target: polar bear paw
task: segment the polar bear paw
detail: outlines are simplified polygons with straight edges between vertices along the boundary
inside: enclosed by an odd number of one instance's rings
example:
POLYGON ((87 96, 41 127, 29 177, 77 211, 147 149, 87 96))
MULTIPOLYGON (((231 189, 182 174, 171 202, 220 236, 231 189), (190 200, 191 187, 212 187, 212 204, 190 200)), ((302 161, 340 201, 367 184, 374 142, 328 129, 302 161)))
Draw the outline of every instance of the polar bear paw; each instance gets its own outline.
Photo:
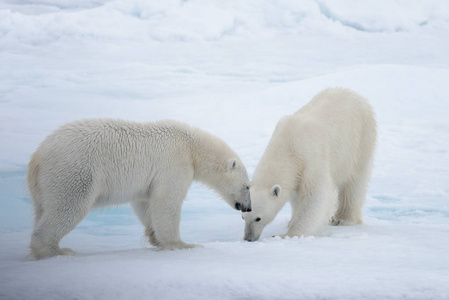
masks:
POLYGON ((340 219, 333 217, 331 218, 330 224, 334 226, 347 226, 360 225, 364 223, 359 219, 360 220, 352 220, 340 219))
POLYGON ((58 255, 71 256, 76 256, 76 252, 73 250, 69 248, 61 248, 58 255))
POLYGON ((281 234, 273 236, 272 237, 272 238, 279 239, 288 239, 292 238, 296 236, 299 236, 294 234, 288 233, 285 234, 281 234))
POLYGON ((181 241, 182 242, 172 243, 161 246, 160 250, 179 250, 197 248, 202 248, 203 246, 199 244, 191 244, 185 243, 181 241))
POLYGON ((51 247, 47 247, 49 248, 32 248, 31 251, 30 255, 28 255, 28 259, 31 260, 36 260, 53 257, 58 256, 75 256, 76 252, 71 249, 67 248, 51 247))
POLYGON ((330 221, 330 223, 332 226, 336 226, 340 225, 341 222, 342 221, 334 217, 332 217, 330 221))

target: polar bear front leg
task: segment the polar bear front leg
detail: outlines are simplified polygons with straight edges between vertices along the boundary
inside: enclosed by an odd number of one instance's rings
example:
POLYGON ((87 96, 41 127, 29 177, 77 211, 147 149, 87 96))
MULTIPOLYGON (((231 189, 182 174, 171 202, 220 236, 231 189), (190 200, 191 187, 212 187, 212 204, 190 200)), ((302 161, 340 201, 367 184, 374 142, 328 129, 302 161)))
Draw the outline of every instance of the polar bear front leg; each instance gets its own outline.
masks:
POLYGON ((187 193, 188 186, 183 186, 185 187, 181 190, 174 188, 168 189, 163 192, 159 190, 151 197, 150 201, 151 221, 155 239, 160 243, 160 249, 164 250, 185 249, 198 247, 201 245, 184 243, 181 239, 180 234, 180 224, 182 203, 187 193))
POLYGON ((184 199, 176 199, 176 204, 172 197, 171 199, 154 199, 154 202, 161 203, 165 201, 171 203, 165 203, 165 205, 151 205, 152 216, 153 232, 151 233, 158 242, 161 250, 187 249, 197 247, 200 245, 184 243, 181 239, 180 234, 180 225, 182 201, 184 199))
POLYGON ((155 235, 151 219, 150 200, 148 199, 144 199, 130 203, 134 212, 144 226, 145 228, 145 235, 148 239, 151 245, 158 247, 162 246, 161 245, 161 244, 157 239, 155 235))
POLYGON ((309 192, 296 199, 297 203, 291 206, 293 209, 292 218, 290 222, 288 232, 281 237, 305 236, 316 235, 322 230, 324 226, 328 224, 333 213, 336 202, 336 198, 334 192, 334 187, 330 178, 328 177, 322 179, 317 186, 308 188, 309 192))

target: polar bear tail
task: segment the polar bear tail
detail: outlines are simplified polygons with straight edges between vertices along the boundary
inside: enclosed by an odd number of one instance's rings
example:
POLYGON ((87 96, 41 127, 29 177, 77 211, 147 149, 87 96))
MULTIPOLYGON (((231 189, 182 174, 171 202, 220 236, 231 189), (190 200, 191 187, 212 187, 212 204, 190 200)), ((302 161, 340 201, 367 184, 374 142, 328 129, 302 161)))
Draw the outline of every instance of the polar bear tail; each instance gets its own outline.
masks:
POLYGON ((27 179, 29 192, 34 205, 35 215, 35 225, 41 217, 43 211, 42 206, 40 199, 40 194, 41 194, 38 182, 38 177, 40 166, 40 158, 36 150, 31 157, 30 162, 28 166, 27 179))

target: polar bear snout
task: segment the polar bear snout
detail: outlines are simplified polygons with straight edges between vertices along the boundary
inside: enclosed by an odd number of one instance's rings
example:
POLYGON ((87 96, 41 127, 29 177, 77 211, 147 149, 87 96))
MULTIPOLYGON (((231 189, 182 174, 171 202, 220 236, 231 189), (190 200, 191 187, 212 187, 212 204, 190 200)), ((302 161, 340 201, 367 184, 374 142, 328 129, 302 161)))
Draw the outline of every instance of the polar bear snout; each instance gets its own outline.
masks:
POLYGON ((247 206, 243 205, 242 203, 236 202, 235 205, 235 209, 238 210, 239 210, 243 212, 251 212, 252 208, 251 210, 251 204, 250 204, 247 206))
POLYGON ((245 230, 244 238, 242 238, 246 241, 250 242, 254 242, 258 240, 260 236, 260 234, 255 234, 252 230, 247 227, 245 230))
POLYGON ((241 211, 244 212, 251 212, 252 210, 250 205, 249 207, 245 208, 246 207, 242 207, 241 211))
POLYGON ((249 242, 253 242, 257 241, 257 239, 253 237, 246 237, 245 235, 244 240, 249 242))
POLYGON ((236 193, 231 193, 230 202, 231 206, 234 206, 235 209, 244 212, 251 212, 252 210, 251 203, 250 190, 249 183, 247 183, 240 187, 238 188, 238 192, 236 193))

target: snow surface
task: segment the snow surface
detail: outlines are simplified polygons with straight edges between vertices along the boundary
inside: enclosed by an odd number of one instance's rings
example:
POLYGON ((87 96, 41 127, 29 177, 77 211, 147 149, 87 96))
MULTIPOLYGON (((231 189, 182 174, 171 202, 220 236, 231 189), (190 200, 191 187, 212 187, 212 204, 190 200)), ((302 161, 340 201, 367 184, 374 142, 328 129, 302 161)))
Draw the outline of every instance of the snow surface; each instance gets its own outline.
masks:
POLYGON ((449 48, 449 2, 437 0, 315 0, 286 1, 254 0, 240 1, 198 0, 178 1, 120 0, 0 0, 0 299, 449 299, 449 48), (212 191, 198 184, 192 186, 183 207, 181 231, 184 242, 203 244, 204 248, 179 251, 160 252, 144 243, 143 229, 127 205, 93 212, 62 240, 61 245, 78 251, 77 257, 59 257, 38 261, 26 261, 32 222, 32 208, 25 184, 26 166, 30 155, 47 135, 63 123, 86 117, 111 117, 142 121, 172 118, 203 128, 222 138, 239 153, 251 176, 279 118, 297 110, 321 90, 331 86, 341 86, 353 89, 369 99, 377 114, 379 137, 374 170, 364 212, 364 226, 327 227, 321 236, 281 240, 270 236, 286 232, 290 207, 285 207, 264 232, 260 242, 248 243, 242 240, 244 224, 238 212, 230 208, 212 191))

